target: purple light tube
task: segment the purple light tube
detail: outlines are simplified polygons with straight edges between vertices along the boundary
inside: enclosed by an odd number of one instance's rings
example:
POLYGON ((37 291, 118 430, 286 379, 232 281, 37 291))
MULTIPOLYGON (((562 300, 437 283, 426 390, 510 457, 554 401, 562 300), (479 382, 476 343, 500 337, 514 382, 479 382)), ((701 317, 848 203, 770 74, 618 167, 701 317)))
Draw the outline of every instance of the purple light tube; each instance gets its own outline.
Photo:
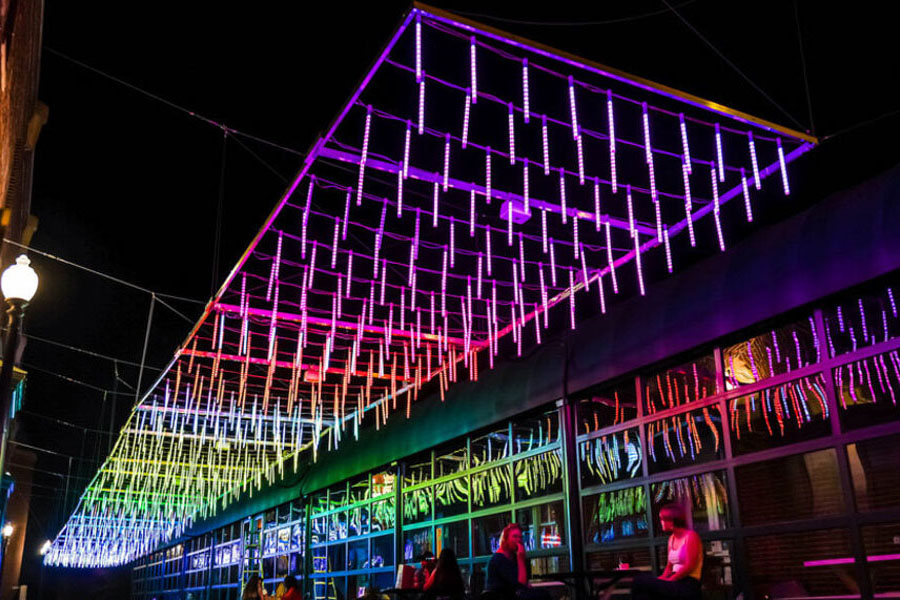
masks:
POLYGON ((578 259, 580 250, 579 249, 580 240, 579 239, 579 229, 578 222, 579 220, 577 215, 573 215, 573 255, 574 259, 578 259))
POLYGON ((747 222, 753 222, 753 217, 750 196, 745 172, 742 166, 740 170, 741 182, 741 188, 745 206, 745 210, 747 222))
POLYGON ((492 274, 492 258, 491 229, 487 228, 485 231, 485 240, 486 262, 486 271, 489 276, 492 274))
POLYGON ((653 202, 655 211, 656 231, 657 241, 662 242, 663 225, 662 221, 661 210, 661 203, 657 200, 653 202))
POLYGON ((332 270, 336 268, 336 263, 338 252, 338 238, 341 220, 337 216, 335 219, 333 236, 331 252, 331 258, 330 267, 332 270))
POLYGON ((761 188, 761 182, 759 174, 759 169, 756 148, 752 130, 748 132, 748 139, 749 151, 754 179, 754 183, 755 189, 760 190, 761 188))
POLYGON ((633 201, 631 192, 631 188, 630 184, 626 186, 626 198, 627 204, 628 226, 629 232, 632 238, 634 238, 636 234, 635 225, 634 213, 633 208, 633 201))
POLYGON ((425 86, 426 80, 424 76, 419 83, 418 98, 418 134, 420 135, 424 134, 425 101, 425 86))
POLYGON ((449 133, 445 133, 444 156, 442 189, 445 193, 448 189, 450 161, 450 142, 451 138, 449 133))
POLYGON ((359 166, 358 182, 357 189, 357 206, 360 206, 362 201, 365 166, 367 160, 368 148, 370 133, 372 114, 372 106, 368 104, 365 122, 363 141, 359 166))
POLYGON ((541 216, 542 247, 544 255, 548 252, 548 245, 547 222, 547 212, 544 208, 540 210, 541 216))
POLYGON ((613 194, 617 193, 618 187, 617 180, 615 131, 614 116, 612 92, 608 89, 607 94, 607 106, 608 128, 609 143, 610 165, 610 175, 611 187, 613 194))
POLYGON ((559 179, 560 201, 560 211, 562 224, 567 224, 567 220, 568 214, 566 193, 565 174, 565 169, 561 167, 559 171, 560 175, 559 179))
POLYGON ((524 246, 523 235, 520 231, 518 236, 519 246, 519 254, 520 276, 522 282, 524 283, 526 279, 525 274, 525 267, 526 265, 524 257, 524 246))
POLYGON ((585 172, 583 147, 583 143, 582 136, 578 136, 575 140, 576 144, 576 151, 577 161, 579 180, 579 185, 584 185, 585 181, 585 172))
POLYGON ((274 284, 277 282, 278 278, 281 256, 283 237, 283 232, 279 231, 276 244, 276 251, 270 270, 270 274, 267 287, 266 300, 267 301, 271 300, 272 289, 274 284))
POLYGON ((713 214, 720 250, 725 252, 725 245, 720 216, 720 201, 719 196, 716 164, 711 162, 711 183, 713 198, 713 214))
POLYGON ((347 233, 349 220, 350 205, 351 201, 352 193, 352 188, 347 188, 346 192, 344 213, 343 218, 343 224, 341 236, 341 240, 346 240, 347 233))
MULTIPOLYGON (((539 318, 535 318, 534 320, 535 326, 536 342, 539 346, 542 343, 541 338, 541 334, 540 327, 539 318)), ((534 303, 533 308, 533 314, 538 314, 538 305, 534 303)))
POLYGON ((508 105, 508 124, 509 146, 509 156, 510 164, 514 165, 516 160, 515 153, 515 139, 514 116, 514 107, 511 101, 508 105))
POLYGON ((414 252, 414 258, 418 260, 419 250, 420 230, 420 226, 421 210, 418 208, 416 208, 416 216, 414 230, 414 238, 413 242, 414 252))
POLYGON ((663 243, 665 251, 667 270, 669 273, 673 273, 673 268, 672 255, 669 238, 668 230, 667 228, 663 230, 663 243))
POLYGON ((635 231, 634 240, 634 244, 635 262, 639 287, 640 295, 645 296, 645 288, 643 278, 641 259, 641 249, 639 239, 639 234, 635 231))
POLYGON ((470 78, 472 94, 471 99, 472 104, 477 103, 477 98, 478 94, 477 91, 476 46, 476 39, 474 35, 470 39, 470 78))
POLYGON ((451 268, 455 267, 455 219, 451 215, 450 219, 449 230, 449 262, 451 268))
POLYGON ((432 227, 438 227, 439 209, 439 184, 436 178, 433 184, 433 203, 432 218, 432 227))
POLYGON ((584 250, 583 245, 579 245, 580 263, 581 263, 582 273, 584 281, 585 291, 589 291, 589 278, 587 269, 586 264, 586 256, 584 250))
POLYGON ((557 287, 557 277, 556 268, 555 251, 552 237, 549 241, 550 257, 551 281, 553 287, 557 287))
POLYGON ((570 327, 573 331, 576 327, 575 318, 575 293, 574 276, 573 271, 569 270, 568 269, 569 285, 568 293, 569 299, 570 327))
POLYGON ((605 294, 603 284, 603 280, 602 275, 598 275, 597 282, 601 312, 601 314, 606 314, 606 305, 605 294))
POLYGON ((776 138, 778 158, 784 191, 785 195, 790 195, 790 189, 786 167, 786 162, 782 145, 781 138, 776 138))
MULTIPOLYGON (((529 174, 529 161, 527 157, 523 157, 523 196, 524 200, 523 205, 523 209, 526 213, 530 213, 529 174)), ((512 207, 510 207, 510 212, 512 212, 512 207)))
POLYGON ((403 196, 403 181, 404 183, 403 171, 401 168, 398 172, 397 195, 396 201, 397 207, 397 218, 402 218, 403 196))
POLYGON ((509 205, 507 213, 507 240, 509 248, 513 245, 513 224, 514 222, 513 209, 512 205, 509 205))
POLYGON ((568 80, 568 91, 570 111, 572 131, 573 140, 580 137, 580 131, 577 116, 576 103, 575 98, 574 79, 572 75, 569 75, 568 80))
POLYGON ((422 43, 421 13, 416 14, 415 29, 415 69, 416 83, 421 82, 423 78, 422 65, 422 43))
POLYGON ((690 166, 683 158, 682 163, 682 169, 684 189, 685 207, 685 221, 687 225, 691 247, 696 247, 696 240, 694 231, 692 214, 693 210, 689 175, 690 173, 690 166))
POLYGON ((618 294, 618 287, 616 273, 616 266, 613 254, 611 239, 611 234, 609 221, 608 220, 604 223, 606 243, 606 249, 608 264, 607 268, 610 272, 612 285, 614 294, 618 294))
POLYGON ((550 174, 549 147, 548 135, 547 120, 546 115, 542 115, 542 140, 543 160, 544 172, 545 176, 550 174))
POLYGON ((476 290, 476 294, 478 299, 482 298, 483 271, 483 256, 481 252, 478 252, 477 259, 477 263, 476 290))
POLYGON ((470 237, 474 237, 475 233, 476 209, 476 195, 475 190, 473 187, 470 191, 469 214, 469 229, 470 237))
POLYGON ((687 166, 687 172, 692 173, 691 157, 684 113, 680 113, 679 118, 683 155, 684 160, 687 166))
POLYGON ((594 181, 593 195, 594 203, 594 213, 595 231, 599 232, 601 227, 601 212, 600 193, 599 178, 595 176, 594 181))
POLYGON ((463 126, 461 138, 461 145, 462 149, 466 149, 468 144, 469 123, 471 102, 470 98, 471 92, 467 89, 466 97, 464 105, 464 109, 463 126))
POLYGON ((716 122, 715 127, 715 136, 716 158, 716 163, 718 167, 718 177, 720 182, 724 182, 725 178, 725 167, 723 157, 723 148, 721 135, 720 124, 716 122))
POLYGON ((402 170, 404 179, 409 177, 409 161, 410 155, 411 133, 412 126, 411 121, 407 120, 406 125, 403 156, 402 170))
POLYGON ((524 57, 522 64, 522 80, 523 102, 523 109, 524 121, 527 125, 530 121, 530 104, 529 79, 528 58, 524 57))
POLYGON ((446 288, 448 265, 447 247, 444 247, 443 252, 442 263, 441 286, 441 315, 446 317, 446 288))
POLYGON ((487 204, 491 204, 492 192, 492 183, 491 160, 492 153, 489 145, 486 149, 486 158, 485 181, 485 195, 487 204))

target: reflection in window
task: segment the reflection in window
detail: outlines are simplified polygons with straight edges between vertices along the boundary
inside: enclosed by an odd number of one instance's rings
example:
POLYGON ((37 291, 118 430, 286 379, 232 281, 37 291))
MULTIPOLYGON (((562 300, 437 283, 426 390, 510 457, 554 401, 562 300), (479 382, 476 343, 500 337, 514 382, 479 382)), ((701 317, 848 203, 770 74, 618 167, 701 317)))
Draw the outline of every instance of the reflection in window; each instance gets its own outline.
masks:
POLYGON ((473 550, 474 556, 480 556, 491 555, 498 551, 499 547, 500 538, 503 528, 510 523, 510 517, 508 511, 503 513, 472 519, 472 534, 473 550))
POLYGON ((826 339, 831 357, 893 339, 900 335, 900 323, 896 295, 898 290, 888 286, 882 286, 871 291, 850 296, 844 301, 823 310, 826 339))
POLYGON ((349 485, 349 493, 350 491, 349 503, 352 504, 364 501, 370 497, 369 492, 369 476, 365 476, 356 479, 355 481, 351 481, 349 485))
POLYGON ((565 545, 565 522, 564 505, 562 501, 556 501, 550 503, 518 510, 516 512, 516 523, 521 527, 523 534, 523 543, 528 551, 539 549, 551 549, 560 547, 565 545))
POLYGON ((578 416, 578 434, 585 434, 636 418, 637 412, 636 390, 634 380, 630 379, 618 385, 608 386, 594 390, 587 390, 577 406, 578 416))
POLYGON ((369 520, 368 507, 356 507, 349 511, 347 527, 348 527, 348 536, 351 537, 362 535, 369 533, 369 520))
POLYGON ((862 512, 900 506, 900 484, 897 477, 897 470, 900 463, 900 435, 893 435, 864 441, 847 446, 848 463, 852 478, 857 510, 862 512))
POLYGON ((647 500, 642 486, 598 493, 584 498, 584 514, 586 518, 586 542, 596 544, 627 538, 648 536, 648 525, 646 516, 647 500))
POLYGON ((701 409, 695 410, 650 423, 647 427, 647 434, 649 441, 650 463, 651 473, 721 458, 723 450, 721 423, 721 410, 718 404, 701 409))
POLYGON ((809 316, 806 320, 802 320, 765 333, 723 349, 723 356, 726 390, 734 389, 741 386, 755 383, 773 376, 785 374, 820 361, 813 317, 809 316))
POLYGON ((345 484, 341 484, 330 489, 328 497, 328 510, 332 510, 344 507, 348 504, 348 492, 345 484))
POLYGON ((435 478, 439 478, 445 476, 459 473, 467 469, 467 451, 465 441, 460 444, 458 443, 453 447, 437 450, 435 453, 435 478))
POLYGON ((417 529, 404 531, 403 537, 404 541, 403 550, 403 559, 405 563, 409 563, 422 560, 425 551, 434 552, 433 546, 432 531, 431 527, 417 529))
POLYGON ((469 481, 467 477, 463 476, 455 479, 434 484, 435 512, 435 518, 439 519, 442 518, 462 514, 468 512, 469 490, 469 481))
POLYGON ((433 501, 431 487, 427 488, 421 488, 403 493, 403 523, 417 523, 431 519, 433 501))
POLYGON ((581 484, 583 488, 635 477, 641 475, 641 469, 643 458, 638 429, 628 429, 582 442, 579 446, 579 458, 581 465, 581 484))
POLYGON ((382 495, 391 494, 394 492, 394 485, 395 475, 390 471, 383 471, 372 476, 371 485, 371 493, 372 497, 377 497, 382 495))
POLYGON ((472 500, 472 509, 477 510, 505 504, 510 501, 512 485, 510 470, 508 464, 498 467, 484 470, 471 474, 472 500))
POLYGON ((514 422, 512 427, 514 444, 513 452, 517 454, 557 442, 559 438, 559 417, 556 410, 552 410, 541 415, 537 415, 533 417, 521 418, 514 422))
POLYGON ((832 433, 825 393, 825 380, 821 372, 811 376, 728 401, 730 424, 732 435, 732 446, 735 455, 820 437, 832 433))
POLYGON ((363 566, 368 564, 368 540, 361 540, 359 541, 348 544, 347 557, 347 570, 353 570, 365 568, 367 567, 363 566))
POLYGON ((741 517, 744 525, 756 525, 773 522, 818 517, 836 514, 844 510, 844 505, 835 451, 831 448, 824 450, 735 467, 735 473, 741 517))
POLYGON ((508 457, 510 452, 508 428, 504 427, 472 440, 471 445, 471 458, 473 467, 508 457))
POLYGON ((700 400, 716 393, 716 368, 714 359, 712 355, 706 355, 691 362, 643 377, 645 394, 644 400, 645 414, 652 414, 658 411, 700 400))
POLYGON ((321 491, 312 495, 310 502, 310 508, 313 514, 321 513, 328 510, 327 491, 321 491))
POLYGON ((328 541, 332 541, 346 539, 348 535, 347 516, 346 511, 339 511, 341 512, 334 513, 327 517, 329 521, 328 528, 328 541))
POLYGON ((394 557, 394 536, 391 534, 371 538, 371 554, 369 567, 374 568, 385 566, 390 566, 394 564, 393 555, 394 557))
POLYGON ((747 538, 745 542, 749 564, 748 572, 755 597, 859 597, 859 588, 855 578, 856 571, 847 531, 843 529, 795 533, 780 532, 774 535, 747 538))
POLYGON ((871 580, 872 590, 875 595, 897 595, 900 590, 900 561, 897 554, 898 539, 900 541, 900 523, 894 522, 861 527, 861 533, 871 580))
POLYGON ((394 527, 395 522, 394 499, 390 498, 385 500, 373 503, 369 506, 371 521, 371 528, 373 532, 389 530, 394 527))
POLYGON ((712 472, 651 484, 651 493, 653 501, 653 514, 657 515, 662 506, 669 503, 677 503, 689 508, 691 519, 689 526, 698 532, 726 529, 730 523, 728 505, 728 498, 724 472, 712 472))
POLYGON ((516 500, 520 501, 556 493, 562 492, 562 470, 561 449, 526 457, 515 462, 514 467, 516 486, 516 500))
POLYGON ((847 428, 855 428, 867 426, 883 421, 900 419, 900 409, 897 404, 900 399, 900 353, 894 351, 839 366, 834 372, 835 385, 841 410, 841 421, 847 428))
POLYGON ((406 467, 403 482, 404 487, 410 487, 427 481, 432 478, 431 452, 427 451, 410 458, 406 462, 406 467))
POLYGON ((436 526, 435 529, 435 543, 436 549, 435 553, 438 557, 444 548, 452 549, 458 558, 468 557, 469 553, 469 541, 468 520, 463 520, 436 526))

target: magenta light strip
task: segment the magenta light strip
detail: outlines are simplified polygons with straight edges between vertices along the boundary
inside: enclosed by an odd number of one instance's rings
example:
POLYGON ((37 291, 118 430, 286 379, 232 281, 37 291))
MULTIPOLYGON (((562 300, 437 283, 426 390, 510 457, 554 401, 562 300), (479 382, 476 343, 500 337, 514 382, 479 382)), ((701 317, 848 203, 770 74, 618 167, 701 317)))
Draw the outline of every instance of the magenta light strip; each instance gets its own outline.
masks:
POLYGON ((530 102, 529 79, 528 57, 524 57, 522 65, 522 80, 523 102, 523 111, 524 121, 527 125, 530 121, 530 102))
POLYGON ((783 186, 785 195, 790 195, 790 189, 784 153, 780 137, 776 139, 778 158, 783 186))
POLYGON ((743 195, 745 207, 745 211, 747 222, 753 222, 753 217, 750 197, 747 179, 743 166, 740 170, 742 195, 743 195))
POLYGON ((512 102, 508 102, 508 126, 509 148, 509 160, 511 165, 514 165, 516 160, 515 153, 515 136, 514 113, 514 106, 512 102))
POLYGON ((574 80, 573 76, 569 74, 568 81, 568 91, 570 110, 572 133, 573 139, 580 137, 580 131, 578 123, 576 105, 575 97, 574 80))
POLYGON ((692 173, 691 158, 687 131, 684 113, 679 113, 679 121, 683 153, 683 159, 687 166, 687 173, 692 173))
POLYGON ((715 137, 716 157, 716 161, 718 168, 718 177, 720 182, 724 182, 725 178, 725 164, 723 158, 723 152, 721 132, 719 123, 715 123, 715 137))
POLYGON ((828 566, 844 564, 850 564, 854 563, 854 557, 845 557, 843 558, 838 558, 804 561, 803 564, 804 567, 809 567, 828 566))
POLYGON ((462 149, 466 149, 468 144, 469 123, 470 119, 471 95, 470 90, 467 90, 466 97, 464 104, 464 109, 463 126, 461 138, 461 145, 462 149))
POLYGON ((612 193, 617 193, 618 188, 617 179, 616 156, 616 143, 613 106, 612 91, 607 91, 607 106, 608 128, 609 143, 610 165, 610 178, 612 193))
POLYGON ((421 13, 416 15, 415 30, 415 53, 416 83, 421 82, 423 77, 422 68, 422 36, 421 13))
POLYGON ((755 189, 760 190, 761 188, 761 182, 759 172, 758 160, 755 143, 752 131, 748 131, 748 137, 749 153, 750 155, 755 189))
POLYGON ((470 39, 470 80, 472 93, 471 96, 471 100, 472 104, 477 103, 477 95, 478 97, 477 87, 476 40, 474 34, 470 39))
POLYGON ((682 162, 682 169, 684 189, 685 207, 685 221, 687 224, 688 233, 691 247, 696 247, 696 242, 693 224, 693 219, 692 215, 693 209, 692 203, 690 182, 689 178, 690 170, 690 166, 684 159, 682 162))
POLYGON ((417 131, 420 136, 424 134, 425 103, 425 87, 426 79, 423 77, 419 83, 418 98, 418 129, 417 131))
POLYGON ((549 175, 550 171, 549 150, 548 132, 546 115, 542 115, 542 143, 543 157, 544 175, 549 175))

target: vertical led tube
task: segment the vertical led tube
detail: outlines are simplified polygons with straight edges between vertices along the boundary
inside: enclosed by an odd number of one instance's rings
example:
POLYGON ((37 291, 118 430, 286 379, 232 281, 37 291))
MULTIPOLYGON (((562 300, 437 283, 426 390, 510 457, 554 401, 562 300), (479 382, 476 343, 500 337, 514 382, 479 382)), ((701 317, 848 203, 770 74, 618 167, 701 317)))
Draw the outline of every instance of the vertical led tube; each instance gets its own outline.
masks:
POLYGON ((719 245, 721 251, 725 251, 725 246, 723 234, 720 217, 720 203, 717 178, 717 169, 715 163, 711 163, 711 177, 713 200, 713 215, 716 228, 719 245))
POLYGON ((449 217, 450 222, 449 229, 449 263, 451 268, 455 266, 455 255, 456 251, 455 246, 455 217, 449 217))
POLYGON ((574 278, 574 274, 572 270, 568 270, 569 286, 569 302, 570 324, 570 328, 574 330, 575 328, 575 301, 574 278))
POLYGON ((449 181, 450 155, 450 133, 445 133, 444 158, 443 174, 442 189, 445 193, 448 189, 449 181))
POLYGON ((745 206, 745 210, 747 222, 753 222, 753 217, 749 189, 744 168, 740 169, 742 192, 745 206))
POLYGON ((483 269, 483 256, 481 252, 478 252, 477 259, 477 263, 476 290, 476 294, 478 299, 482 298, 483 269))
POLYGON ((589 278, 587 269, 586 264, 586 257, 583 245, 579 244, 579 249, 577 253, 580 254, 580 260, 584 282, 585 287, 585 291, 589 291, 589 278))
POLYGON ((413 243, 414 253, 414 257, 417 261, 419 253, 420 227, 420 223, 421 211, 419 208, 416 208, 416 215, 414 229, 414 236, 413 243))
POLYGON ((759 171, 757 154, 754 137, 752 131, 748 131, 748 140, 749 152, 751 160, 752 171, 754 179, 754 185, 755 189, 760 190, 761 188, 761 183, 759 171))
POLYGON ((461 148, 466 150, 468 142, 469 125, 471 101, 470 98, 471 95, 470 90, 467 90, 464 106, 463 126, 461 138, 461 148))
POLYGON ((415 74, 417 83, 422 80, 422 43, 421 14, 418 14, 416 18, 415 27, 415 74))
POLYGON ((365 169, 367 158, 371 124, 372 114, 372 106, 368 104, 365 121, 363 141, 360 160, 358 176, 357 195, 356 204, 360 207, 363 194, 363 188, 365 169))
POLYGON ((626 193, 627 211, 629 227, 629 231, 632 238, 634 238, 636 234, 634 214, 632 197, 630 184, 626 186, 626 193))
POLYGON ((574 79, 572 75, 568 75, 568 92, 570 112, 572 132, 573 139, 576 139, 580 137, 580 131, 577 117, 577 113, 575 96, 574 79))
POLYGON ((566 186, 565 181, 565 169, 561 166, 559 171, 560 175, 559 181, 560 197, 561 219, 563 224, 567 224, 568 213, 567 208, 566 186))
POLYGON ((485 191, 486 203, 490 205, 492 194, 492 180, 491 157, 491 149, 488 145, 486 149, 485 162, 485 191))
POLYGON ((331 259, 330 268, 335 270, 338 251, 338 238, 340 226, 340 218, 336 216, 334 225, 333 240, 331 251, 331 259))
POLYGON ((557 286, 557 277, 556 268, 555 251, 552 237, 549 241, 550 251, 550 260, 551 278, 552 286, 555 287, 557 286))
POLYGON ((406 127, 404 143, 403 158, 402 170, 404 179, 409 177, 409 164, 410 152, 411 138, 412 124, 410 120, 406 120, 406 127))
POLYGON ((786 161, 785 161, 781 138, 776 138, 778 158, 784 191, 785 195, 790 195, 790 189, 786 167, 786 161))
POLYGON ((283 238, 283 232, 279 231, 276 244, 276 250, 270 270, 270 274, 267 287, 266 300, 269 301, 272 293, 273 285, 277 285, 277 281, 279 276, 281 257, 283 238))
POLYGON ((425 103, 425 83, 426 81, 424 73, 419 83, 418 98, 418 118, 417 131, 419 135, 423 135, 424 131, 425 103))
POLYGON ((543 162, 545 176, 550 174, 549 147, 549 139, 546 115, 542 115, 542 140, 543 162))
POLYGON ((490 276, 492 273, 492 258, 491 229, 489 225, 485 229, 485 240, 486 262, 486 273, 490 276))
POLYGON ((433 192, 432 223, 432 227, 438 227, 439 209, 439 184, 436 180, 433 185, 433 192))
POLYGON ((508 126, 509 148, 509 156, 510 164, 514 165, 516 160, 515 147, 514 111, 513 103, 511 101, 508 105, 508 126))
POLYGON ((692 247, 696 247, 696 241, 693 224, 692 211, 692 203, 690 182, 689 177, 690 169, 688 163, 682 158, 682 169, 684 189, 685 213, 685 218, 689 235, 690 243, 692 247))
POLYGON ((403 187, 404 181, 402 168, 398 172, 397 195, 396 199, 397 213, 397 218, 402 218, 403 196, 403 187))
POLYGON ((654 205, 657 234, 657 242, 661 244, 662 240, 663 226, 661 212, 661 204, 658 199, 653 202, 654 205))
POLYGON ((725 176, 722 141, 721 132, 719 123, 715 123, 715 128, 716 163, 718 168, 718 178, 720 182, 724 182, 725 176))
POLYGON ((601 225, 601 211, 599 178, 595 176, 594 181, 593 195, 594 205, 595 231, 600 231, 601 225))
POLYGON ((665 251, 667 270, 669 273, 673 273, 672 251, 671 253, 670 241, 669 237, 668 228, 663 230, 663 243, 665 251))
POLYGON ((635 261, 640 295, 645 296, 645 291, 642 268, 639 235, 636 231, 634 237, 635 261))
POLYGON ((611 240, 611 228, 608 220, 604 223, 608 266, 611 276, 611 280, 614 293, 618 294, 618 289, 616 273, 611 240))
POLYGON ((579 247, 580 242, 579 237, 579 227, 578 223, 579 219, 577 213, 572 216, 573 226, 573 255, 576 260, 579 255, 579 247))
POLYGON ((544 254, 548 253, 548 245, 547 222, 547 212, 545 209, 541 209, 541 222, 542 242, 542 246, 544 254))
POLYGON ((507 206, 507 239, 508 245, 510 248, 513 244, 513 207, 512 200, 509 200, 507 206))
MULTIPOLYGON (((529 178, 529 160, 523 156, 523 209, 525 213, 530 213, 530 201, 529 178)), ((510 203, 510 207, 512 207, 512 203, 510 203)))
POLYGON ((471 100, 472 104, 477 103, 477 86, 476 41, 475 36, 470 36, 470 74, 471 100))
POLYGON ((301 225, 301 258, 306 259, 307 232, 313 190, 315 185, 315 176, 310 176, 305 207, 304 208, 301 225))
POLYGON ((519 257, 520 273, 521 281, 524 283, 526 279, 525 276, 525 264, 526 266, 524 255, 524 240, 522 232, 519 232, 518 237, 519 257))
POLYGON ((475 233, 476 209, 476 195, 474 187, 470 189, 469 216, 469 229, 470 237, 474 237, 475 233))
POLYGON ((543 264, 539 263, 538 267, 539 275, 539 280, 541 300, 544 313, 544 327, 548 327, 548 317, 547 313, 548 307, 548 295, 545 283, 545 278, 543 270, 543 264))
POLYGON ((597 288, 598 286, 601 314, 606 314, 606 305, 605 294, 604 290, 603 283, 602 273, 598 273, 597 288))
POLYGON ((617 193, 618 186, 617 181, 616 154, 616 141, 614 119, 613 99, 611 90, 607 90, 607 106, 608 128, 610 163, 610 175, 611 187, 613 194, 617 193))
POLYGON ((687 173, 692 173, 692 163, 687 132, 685 118, 683 112, 679 116, 680 129, 684 160, 687 166, 687 173))
POLYGON ((583 147, 582 136, 579 135, 575 140, 576 144, 576 151, 577 161, 579 180, 579 185, 584 185, 585 181, 585 172, 583 151, 583 147))
POLYGON ((530 122, 530 102, 529 79, 528 57, 524 57, 522 65, 522 80, 523 102, 524 121, 526 124, 530 122))
POLYGON ((443 250, 441 281, 441 315, 446 317, 446 288, 447 282, 448 260, 447 248, 445 246, 443 250))
POLYGON ((346 191, 345 204, 343 218, 343 224, 341 236, 341 240, 346 240, 348 226, 350 206, 352 194, 352 188, 348 187, 346 191))

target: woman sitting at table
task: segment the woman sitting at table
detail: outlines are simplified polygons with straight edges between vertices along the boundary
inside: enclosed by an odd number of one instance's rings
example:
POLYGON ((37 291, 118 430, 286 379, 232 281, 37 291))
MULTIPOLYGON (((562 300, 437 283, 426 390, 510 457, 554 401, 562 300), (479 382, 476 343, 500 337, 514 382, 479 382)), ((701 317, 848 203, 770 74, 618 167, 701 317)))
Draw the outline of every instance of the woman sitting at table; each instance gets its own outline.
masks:
POLYGON ((465 586, 455 554, 451 549, 445 548, 441 552, 434 569, 428 577, 423 589, 425 598, 434 599, 462 600, 465 595, 465 586))
POLYGON ((501 535, 499 551, 493 554, 487 566, 485 592, 495 593, 507 600, 549 600, 549 595, 546 591, 528 586, 528 575, 526 563, 526 553, 523 543, 522 531, 519 525, 512 523, 504 528, 501 535))
POLYGON ((634 578, 632 589, 634 600, 647 600, 655 598, 670 598, 684 600, 699 600, 701 596, 701 584, 700 580, 703 562, 703 550, 701 540, 696 532, 688 528, 683 507, 676 504, 667 504, 660 509, 659 515, 662 531, 671 533, 667 546, 667 563, 663 572, 658 578, 648 574, 643 574, 634 578))

